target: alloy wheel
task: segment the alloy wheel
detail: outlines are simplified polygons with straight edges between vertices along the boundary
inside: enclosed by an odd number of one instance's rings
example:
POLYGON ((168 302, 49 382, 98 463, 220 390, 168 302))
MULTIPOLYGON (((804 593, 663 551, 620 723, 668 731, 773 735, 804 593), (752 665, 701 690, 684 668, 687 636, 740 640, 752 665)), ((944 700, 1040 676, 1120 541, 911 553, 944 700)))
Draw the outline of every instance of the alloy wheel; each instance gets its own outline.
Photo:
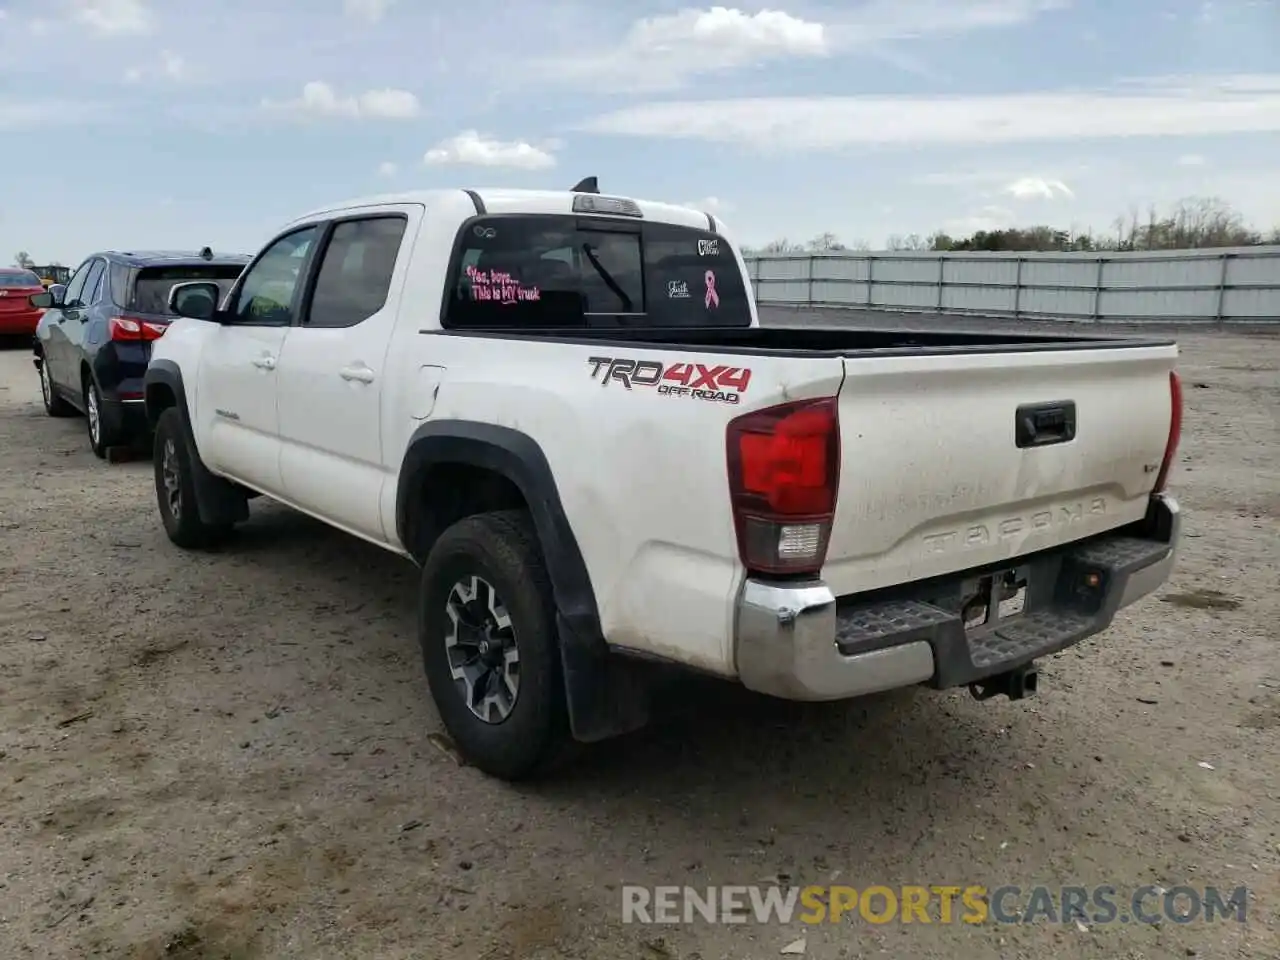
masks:
POLYGON ((446 600, 446 612, 452 626, 444 640, 450 673, 470 711, 482 721, 490 724, 501 723, 509 716, 518 698, 520 678, 520 662, 519 651, 511 619, 495 588, 478 575, 454 583, 446 600))
POLYGON ((96 389, 91 382, 86 392, 86 413, 91 440, 96 446, 100 441, 101 422, 96 389))
POLYGON ((181 518, 182 504, 181 500, 180 471, 175 444, 172 439, 166 439, 164 444, 162 458, 162 480, 165 492, 167 508, 173 520, 178 522, 181 518))

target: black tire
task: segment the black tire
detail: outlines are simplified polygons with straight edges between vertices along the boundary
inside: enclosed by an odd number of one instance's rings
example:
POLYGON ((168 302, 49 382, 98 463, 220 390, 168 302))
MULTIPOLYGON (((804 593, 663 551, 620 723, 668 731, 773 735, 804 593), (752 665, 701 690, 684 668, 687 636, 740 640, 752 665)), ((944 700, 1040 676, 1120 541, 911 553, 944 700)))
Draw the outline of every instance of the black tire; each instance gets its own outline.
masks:
MULTIPOLYGON (((425 671, 435 704, 463 759, 489 775, 511 782, 545 773, 567 758, 571 744, 567 717, 551 587, 538 539, 528 515, 522 511, 499 511, 465 518, 446 530, 432 548, 421 571, 418 624, 425 671), (490 602, 488 609, 505 608, 518 654, 518 679, 514 701, 505 700, 510 712, 495 722, 487 722, 470 709, 462 683, 453 677, 448 642, 455 631, 448 607, 456 584, 473 583, 472 577, 491 585, 499 600, 490 602)), ((502 687, 504 699, 510 687, 502 687)))
POLYGON ((84 375, 83 391, 87 430, 91 448, 97 457, 105 460, 109 448, 121 445, 124 441, 121 429, 104 407, 101 392, 92 375, 86 371, 84 375))
POLYGON ((223 541, 231 531, 232 524, 211 525, 204 522, 199 516, 192 471, 193 452, 188 442, 179 411, 175 406, 161 412, 154 434, 153 465, 157 502, 163 526, 170 541, 183 549, 199 549, 213 546, 223 541), (170 481, 175 495, 171 498, 170 481))
POLYGON ((76 414, 75 407, 55 391, 49 374, 47 362, 41 354, 41 362, 39 367, 43 404, 47 414, 52 417, 59 418, 66 418, 76 414))

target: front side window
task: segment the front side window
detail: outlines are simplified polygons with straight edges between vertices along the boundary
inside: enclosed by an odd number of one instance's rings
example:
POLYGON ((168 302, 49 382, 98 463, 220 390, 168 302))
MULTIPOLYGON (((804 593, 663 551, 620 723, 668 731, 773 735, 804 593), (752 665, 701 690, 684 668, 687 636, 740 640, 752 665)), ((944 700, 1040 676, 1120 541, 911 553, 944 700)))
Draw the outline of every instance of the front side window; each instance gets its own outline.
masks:
POLYGON ((72 278, 65 292, 63 302, 69 306, 75 303, 82 293, 88 274, 97 261, 91 258, 82 263, 72 278))
POLYGON ((308 255, 319 228, 313 225, 290 233, 274 241, 246 273, 230 311, 230 322, 234 324, 279 326, 292 324, 295 310, 296 295, 304 279, 308 255))
POLYGON ((751 325, 749 294, 729 242, 709 231, 674 225, 558 215, 485 216, 468 222, 461 230, 452 262, 449 293, 442 324, 453 329, 496 329, 601 326, 695 327, 751 325))
POLYGON ((77 298, 82 306, 90 306, 96 302, 95 298, 100 279, 105 269, 105 261, 96 258, 92 263, 83 287, 77 298))
POLYGON ((309 327, 336 328, 354 326, 381 310, 386 301, 407 221, 406 217, 395 215, 344 221, 335 227, 323 254, 305 323, 309 327))

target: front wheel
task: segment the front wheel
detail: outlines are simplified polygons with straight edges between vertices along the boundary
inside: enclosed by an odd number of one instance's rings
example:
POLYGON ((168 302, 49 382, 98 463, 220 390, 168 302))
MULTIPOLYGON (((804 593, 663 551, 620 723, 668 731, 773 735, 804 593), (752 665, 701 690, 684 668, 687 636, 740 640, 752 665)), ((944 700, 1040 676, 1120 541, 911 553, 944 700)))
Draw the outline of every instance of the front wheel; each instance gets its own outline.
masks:
POLYGON ((76 412, 73 406, 57 393, 54 388, 49 371, 47 359, 41 356, 38 368, 41 386, 43 404, 47 414, 52 417, 63 418, 71 416, 76 412))
POLYGON ((167 535, 174 544, 182 548, 195 549, 211 546, 225 538, 232 528, 229 524, 212 525, 204 522, 199 515, 194 486, 191 453, 178 409, 171 406, 160 414, 154 434, 153 464, 159 512, 167 535))
POLYGON ((441 718, 464 759, 490 775, 513 782, 541 772, 563 757, 570 739, 560 666, 551 587, 538 540, 528 515, 522 511, 498 511, 465 518, 442 533, 423 565, 419 598, 419 636, 428 683, 441 718))

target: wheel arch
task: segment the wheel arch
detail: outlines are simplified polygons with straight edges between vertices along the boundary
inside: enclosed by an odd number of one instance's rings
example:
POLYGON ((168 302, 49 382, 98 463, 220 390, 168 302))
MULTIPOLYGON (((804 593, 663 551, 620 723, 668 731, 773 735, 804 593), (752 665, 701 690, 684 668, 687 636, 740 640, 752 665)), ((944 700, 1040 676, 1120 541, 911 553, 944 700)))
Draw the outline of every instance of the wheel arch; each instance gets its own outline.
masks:
MULTIPOLYGON (((432 501, 432 479, 448 475, 448 470, 461 468, 502 478, 494 488, 518 492, 531 517, 552 586, 562 669, 571 727, 576 740, 597 741, 644 726, 648 718, 648 698, 631 683, 610 652, 603 635, 595 593, 586 564, 562 502, 552 469, 539 443, 521 431, 497 425, 456 419, 424 422, 410 437, 399 476, 396 503, 396 531, 401 543, 422 563, 432 538, 422 536, 423 524, 438 536, 440 521, 433 526, 418 513, 432 501)), ((514 504, 501 498, 486 509, 505 509, 514 504)))
MULTIPOLYGON (((532 517, 552 583, 557 609, 568 617, 590 617, 599 633, 598 609, 586 565, 566 515, 550 465, 538 443, 520 431, 501 426, 461 420, 441 420, 422 424, 410 438, 399 476, 396 505, 396 528, 399 539, 420 563, 431 543, 421 543, 419 508, 429 501, 431 477, 440 475, 441 468, 461 467, 496 475, 518 491, 532 517)), ((491 510, 511 505, 498 502, 491 510)))
POLYGON ((234 485, 210 472, 201 459, 190 420, 189 411, 181 369, 172 360, 152 360, 143 377, 144 407, 148 423, 154 431, 162 414, 171 407, 177 409, 184 441, 188 446, 191 456, 194 486, 199 514, 208 523, 236 523, 248 518, 247 498, 234 485))
POLYGON ((177 406, 184 425, 190 436, 190 426, 184 386, 181 371, 176 364, 168 360, 156 360, 149 365, 144 375, 144 400, 146 417, 150 427, 154 429, 163 411, 172 406, 177 406))

